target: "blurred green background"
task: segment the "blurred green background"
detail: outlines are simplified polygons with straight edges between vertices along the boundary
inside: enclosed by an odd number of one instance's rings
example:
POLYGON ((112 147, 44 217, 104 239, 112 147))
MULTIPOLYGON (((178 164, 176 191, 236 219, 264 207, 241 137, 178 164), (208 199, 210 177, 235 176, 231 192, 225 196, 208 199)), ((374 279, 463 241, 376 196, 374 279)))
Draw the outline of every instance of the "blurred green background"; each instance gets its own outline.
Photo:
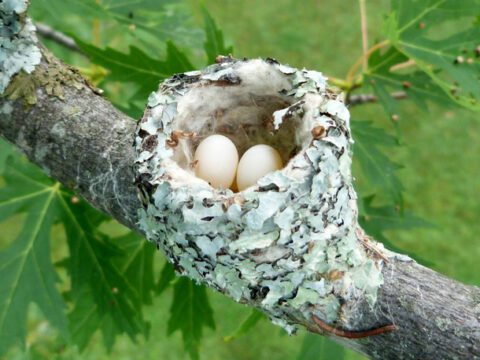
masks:
MULTIPOLYGON (((429 266, 448 276, 467 283, 480 285, 480 274, 478 270, 480 218, 480 123, 479 115, 461 110, 436 106, 424 111, 406 103, 396 128, 379 105, 366 105, 352 108, 352 119, 371 120, 377 126, 399 135, 402 147, 386 149, 388 156, 405 166, 398 174, 405 187, 405 207, 433 224, 437 227, 389 233, 388 237, 397 247, 410 251, 431 262, 429 266)), ((259 1, 209 0, 204 3, 223 32, 227 43, 233 45, 235 57, 273 57, 292 66, 319 70, 327 75, 342 78, 361 53, 360 14, 357 0, 277 0, 259 1)), ((7 359, 186 359, 180 333, 166 337, 166 325, 172 294, 168 292, 154 300, 154 305, 146 309, 146 317, 152 321, 151 334, 149 340, 139 339, 135 345, 125 336, 118 341, 111 354, 107 353, 99 336, 95 337, 84 353, 80 354, 73 346, 66 346, 43 319, 41 313, 32 305, 27 354, 16 350, 10 352, 7 359)), ((266 321, 262 321, 246 335, 227 344, 222 338, 232 333, 249 314, 249 309, 209 290, 217 327, 216 331, 206 330, 200 353, 202 359, 297 359, 305 335, 290 337, 266 321)), ((32 0, 33 18, 66 32, 73 32, 86 41, 97 42, 98 47, 108 45, 120 50, 140 40, 129 34, 113 31, 109 24, 80 18, 73 14, 65 18, 56 13, 45 0, 32 0)), ((180 47, 187 52, 196 66, 204 66, 205 60, 201 48, 203 41, 201 7, 196 0, 175 2, 171 8, 172 14, 182 13, 183 31, 173 31, 172 35, 180 47)), ((371 44, 377 39, 382 39, 382 22, 389 8, 388 0, 368 0, 367 5, 369 38, 371 44)), ((51 49, 67 62, 78 65, 87 73, 95 75, 99 70, 91 65, 81 56, 69 53, 52 43, 48 43, 51 49)), ((22 217, 18 216, 0 225, 0 247, 7 246, 22 225, 22 217)), ((140 45, 152 56, 162 56, 163 40, 142 38, 140 45), (149 48, 149 41, 161 42, 149 48)), ((119 100, 131 94, 128 88, 109 85, 106 96, 119 100)), ((54 248, 59 254, 65 250, 62 246, 63 229, 59 228, 52 235, 54 248)), ((360 194, 367 194, 371 191, 359 175, 356 188, 360 194)), ((346 359, 361 359, 361 356, 348 351, 346 359)), ((119 225, 111 224, 105 231, 121 231, 119 225)), ((158 270, 163 262, 162 256, 157 255, 158 270)), ((354 174, 359 174, 358 166, 355 162, 354 174)))

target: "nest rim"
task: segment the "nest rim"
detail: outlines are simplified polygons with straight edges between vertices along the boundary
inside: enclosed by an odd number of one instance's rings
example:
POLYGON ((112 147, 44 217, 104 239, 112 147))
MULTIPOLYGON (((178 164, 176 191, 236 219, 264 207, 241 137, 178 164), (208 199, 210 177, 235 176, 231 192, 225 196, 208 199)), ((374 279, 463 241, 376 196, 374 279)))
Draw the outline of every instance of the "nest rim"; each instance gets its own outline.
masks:
MULTIPOLYGON (((225 87, 234 88, 242 83, 237 74, 238 67, 246 64, 261 63, 268 66, 289 83, 290 87, 283 89, 276 95, 290 105, 274 111, 268 130, 275 136, 288 119, 297 116, 302 122, 306 115, 303 107, 308 97, 318 97, 316 105, 320 102, 332 100, 337 102, 343 106, 343 101, 337 93, 327 86, 327 78, 318 72, 304 69, 300 70, 280 63, 273 58, 259 59, 235 59, 229 56, 219 56, 216 64, 200 70, 177 74, 161 83, 158 91, 150 95, 147 107, 140 121, 137 133, 140 137, 137 141, 137 152, 140 148, 140 160, 146 160, 142 155, 146 149, 151 148, 150 143, 158 144, 159 138, 159 133, 150 134, 146 132, 142 137, 142 124, 153 116, 159 116, 154 113, 154 108, 161 104, 170 108, 169 112, 170 125, 174 124, 179 115, 178 108, 179 103, 195 88, 218 87, 225 87), (307 91, 300 85, 310 82, 307 91), (153 137, 157 140, 152 142, 153 137)), ((202 184, 209 190, 222 200, 247 193, 258 191, 268 191, 268 186, 264 182, 266 175, 260 178, 257 183, 241 191, 234 191, 230 189, 218 189, 213 187, 206 181, 195 176, 192 165, 188 169, 177 162, 173 156, 180 137, 191 138, 196 135, 192 132, 172 128, 168 130, 164 121, 162 132, 169 133, 164 142, 173 150, 160 154, 161 165, 157 164, 156 168, 168 169, 168 180, 174 189, 191 184, 202 184)), ((294 174, 299 179, 308 175, 304 172, 294 171, 295 161, 304 156, 315 140, 322 139, 328 135, 328 127, 320 125, 315 125, 315 119, 322 114, 309 114, 308 124, 296 122, 294 135, 296 149, 285 162, 285 153, 280 151, 284 163, 283 168, 275 172, 294 174), (304 139, 308 137, 308 141, 303 140, 303 144, 298 143, 299 136, 304 139)), ((152 175, 154 182, 164 175, 165 171, 161 171, 152 175)), ((349 116, 345 121, 344 127, 349 129, 349 116)), ((209 135, 218 134, 214 130, 209 135)), ((151 157, 159 154, 152 152, 151 157)), ((239 151, 240 158, 244 151, 239 151)))

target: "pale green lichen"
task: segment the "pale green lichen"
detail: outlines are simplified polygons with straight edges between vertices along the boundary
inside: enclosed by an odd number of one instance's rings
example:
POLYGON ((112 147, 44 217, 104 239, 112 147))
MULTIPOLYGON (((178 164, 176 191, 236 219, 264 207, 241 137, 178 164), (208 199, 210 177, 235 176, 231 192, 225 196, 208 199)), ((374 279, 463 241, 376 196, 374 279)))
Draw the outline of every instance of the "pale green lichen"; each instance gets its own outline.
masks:
POLYGON ((43 86, 47 94, 64 99, 64 86, 71 86, 79 89, 86 85, 91 87, 94 91, 98 90, 86 83, 77 71, 62 64, 49 55, 47 51, 41 52, 35 32, 35 27, 25 14, 28 6, 28 0, 8 0, 0 2, 0 96, 13 100, 22 99, 26 105, 34 105, 37 100, 36 89, 43 86), (39 66, 43 55, 46 59, 48 66, 39 66))
MULTIPOLYGON (((361 243, 357 215, 356 195, 352 187, 349 113, 345 105, 328 91, 326 80, 319 72, 294 69, 271 60, 238 61, 231 59, 201 71, 178 75, 162 84, 159 91, 150 96, 145 114, 137 128, 136 147, 138 156, 135 163, 136 178, 144 208, 139 211, 139 225, 149 239, 161 247, 179 272, 229 295, 235 300, 253 305, 267 313, 273 321, 291 332, 295 329, 289 319, 309 318, 313 314, 330 323, 340 320, 340 304, 366 300, 373 304, 382 281, 382 261, 370 258, 361 243), (268 174, 258 181, 257 185, 238 194, 231 191, 214 189, 174 161, 175 152, 170 143, 177 119, 183 115, 178 105, 183 97, 221 87, 222 104, 233 104, 237 97, 235 91, 244 91, 254 98, 282 97, 290 105, 272 112, 272 131, 281 131, 283 126, 296 123, 296 133, 293 140, 301 148, 282 170, 268 174), (313 139, 310 130, 321 126, 325 131, 322 137, 313 139), (277 92, 271 92, 261 79, 270 78, 277 92)), ((181 106, 192 111, 186 119, 193 122, 199 115, 203 105, 187 101, 181 106)), ((226 110, 220 109, 212 116, 221 116, 226 110)))
POLYGON ((13 111, 13 107, 9 102, 5 102, 0 109, 0 113, 4 115, 10 115, 13 111))
POLYGON ((440 330, 443 331, 448 331, 452 327, 452 323, 450 319, 440 317, 436 317, 435 319, 435 323, 440 330))
POLYGON ((28 4, 28 0, 7 0, 0 2, 0 95, 4 92, 14 75, 22 71, 29 74, 33 72, 36 66, 40 63, 41 57, 41 53, 37 43, 34 26, 29 19, 24 16, 28 4))

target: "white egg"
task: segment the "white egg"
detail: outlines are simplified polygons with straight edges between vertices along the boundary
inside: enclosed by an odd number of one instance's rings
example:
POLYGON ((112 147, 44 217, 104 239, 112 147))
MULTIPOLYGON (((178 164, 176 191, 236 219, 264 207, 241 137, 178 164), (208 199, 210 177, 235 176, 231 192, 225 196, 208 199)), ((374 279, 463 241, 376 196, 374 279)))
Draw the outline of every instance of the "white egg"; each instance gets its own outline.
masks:
POLYGON ((281 157, 277 150, 270 146, 261 144, 263 145, 256 145, 247 150, 243 155, 238 165, 237 174, 236 178, 237 182, 238 190, 241 191, 253 185, 262 177, 270 172, 281 169, 283 165, 281 157))
POLYGON ((211 135, 203 140, 198 146, 195 152, 194 158, 195 164, 195 175, 200 178, 210 183, 213 188, 229 188, 232 184, 235 178, 239 157, 238 152, 233 142, 228 138, 222 135, 211 135))

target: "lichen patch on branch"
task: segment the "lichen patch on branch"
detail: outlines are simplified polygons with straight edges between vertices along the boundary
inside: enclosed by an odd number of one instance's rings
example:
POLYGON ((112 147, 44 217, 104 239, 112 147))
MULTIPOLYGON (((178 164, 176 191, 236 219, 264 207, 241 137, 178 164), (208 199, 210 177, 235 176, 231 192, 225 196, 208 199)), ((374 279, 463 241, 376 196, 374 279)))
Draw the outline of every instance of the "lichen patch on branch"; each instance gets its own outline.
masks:
POLYGON ((28 74, 32 73, 41 60, 42 55, 37 43, 37 38, 35 34, 35 28, 30 19, 25 16, 28 4, 28 0, 8 0, 0 2, 0 95, 4 92, 14 75, 22 71, 28 74))
POLYGON ((255 306, 269 315, 273 322, 293 333, 297 323, 307 323, 313 315, 327 323, 341 322, 344 305, 364 301, 375 304, 378 287, 383 283, 381 258, 370 256, 359 237, 356 199, 351 176, 351 140, 348 109, 329 89, 325 78, 319 72, 293 69, 271 59, 240 61, 223 57, 221 62, 201 71, 179 74, 161 84, 159 91, 151 95, 144 116, 137 129, 136 143, 137 159, 135 163, 136 181, 144 207, 139 210, 140 227, 151 241, 164 251, 179 273, 214 288, 240 302, 255 306), (229 189, 214 189, 205 181, 194 176, 192 156, 201 139, 215 133, 225 135, 233 141, 241 153, 254 144, 265 143, 278 149, 286 166, 261 178, 256 185, 237 193, 229 189), (197 134, 171 143, 172 135, 180 132, 197 134))
POLYGON ((62 63, 51 55, 47 49, 41 48, 43 58, 40 64, 36 66, 34 71, 29 75, 23 71, 14 76, 12 80, 4 92, 1 96, 14 101, 18 99, 22 99, 24 104, 28 106, 36 104, 37 100, 36 90, 40 87, 44 87, 47 94, 65 100, 65 95, 64 87, 69 86, 79 90, 86 88, 93 90, 97 94, 102 93, 81 76, 78 70, 62 63))

